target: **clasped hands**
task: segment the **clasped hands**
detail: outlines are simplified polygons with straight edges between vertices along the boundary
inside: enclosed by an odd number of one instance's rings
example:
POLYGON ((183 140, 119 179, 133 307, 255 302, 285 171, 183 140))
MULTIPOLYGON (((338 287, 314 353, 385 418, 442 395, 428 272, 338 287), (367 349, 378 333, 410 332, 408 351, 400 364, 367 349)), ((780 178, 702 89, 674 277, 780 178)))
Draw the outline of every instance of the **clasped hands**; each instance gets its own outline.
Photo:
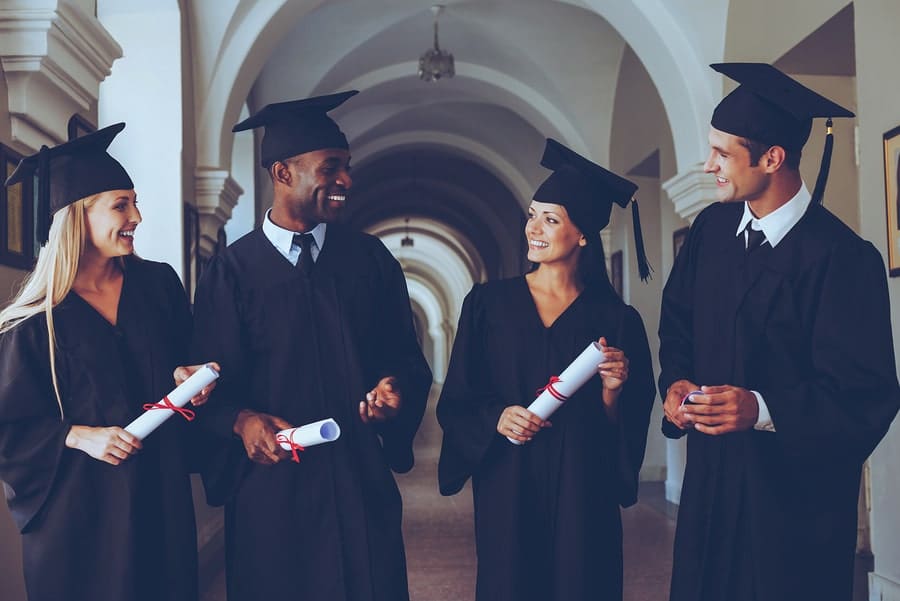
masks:
MULTIPOLYGON (((603 384, 603 401, 605 405, 615 404, 617 397, 628 378, 629 372, 629 361, 622 350, 607 345, 607 340, 602 336, 598 341, 605 360, 596 367, 603 384)), ((505 408, 498 421, 496 429, 498 433, 521 443, 528 442, 543 428, 552 426, 551 422, 542 418, 520 405, 512 405, 505 408)), ((607 406, 606 410, 608 415, 615 412, 607 406)))
POLYGON ((752 429, 758 421, 759 407, 756 396, 749 390, 731 385, 711 386, 699 386, 688 380, 678 380, 668 388, 664 404, 665 417, 680 430, 694 429, 707 435, 717 435, 752 429), (691 403, 682 403, 685 396, 699 389, 700 393, 691 395, 691 403))
MULTIPOLYGON (((241 439, 248 456, 252 461, 267 465, 272 465, 292 456, 290 452, 282 448, 276 438, 278 431, 296 427, 280 417, 243 409, 236 418, 233 430, 241 439)), ((388 421, 397 415, 402 405, 402 394, 394 377, 386 377, 381 379, 375 387, 366 394, 366 399, 359 404, 360 419, 365 423, 388 421)))

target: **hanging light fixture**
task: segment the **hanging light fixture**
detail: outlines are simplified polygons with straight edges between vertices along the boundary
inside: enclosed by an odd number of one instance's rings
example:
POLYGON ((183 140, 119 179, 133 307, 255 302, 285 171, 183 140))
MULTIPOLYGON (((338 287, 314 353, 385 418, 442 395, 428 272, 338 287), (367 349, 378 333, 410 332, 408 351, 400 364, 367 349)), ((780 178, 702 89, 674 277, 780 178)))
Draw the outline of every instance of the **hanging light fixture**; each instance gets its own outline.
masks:
POLYGON ((450 52, 440 49, 438 37, 438 16, 443 11, 444 5, 437 4, 432 6, 431 10, 434 16, 434 21, 433 25, 434 33, 434 47, 423 53, 419 60, 418 76, 423 80, 429 82, 438 80, 442 78, 451 78, 455 75, 454 58, 450 52))
POLYGON ((405 237, 401 241, 401 247, 414 247, 414 240, 410 237, 409 232, 409 218, 405 218, 405 237))

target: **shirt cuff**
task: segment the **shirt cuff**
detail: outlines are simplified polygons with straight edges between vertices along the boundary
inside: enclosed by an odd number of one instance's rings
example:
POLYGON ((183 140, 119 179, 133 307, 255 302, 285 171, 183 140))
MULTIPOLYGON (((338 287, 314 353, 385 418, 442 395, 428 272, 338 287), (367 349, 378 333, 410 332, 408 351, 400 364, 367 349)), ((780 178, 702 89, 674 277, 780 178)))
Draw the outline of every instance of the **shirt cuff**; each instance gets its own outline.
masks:
POLYGON ((761 394, 754 390, 752 392, 756 397, 758 404, 758 418, 756 424, 754 425, 754 429, 764 431, 776 432, 775 427, 768 408, 761 394))

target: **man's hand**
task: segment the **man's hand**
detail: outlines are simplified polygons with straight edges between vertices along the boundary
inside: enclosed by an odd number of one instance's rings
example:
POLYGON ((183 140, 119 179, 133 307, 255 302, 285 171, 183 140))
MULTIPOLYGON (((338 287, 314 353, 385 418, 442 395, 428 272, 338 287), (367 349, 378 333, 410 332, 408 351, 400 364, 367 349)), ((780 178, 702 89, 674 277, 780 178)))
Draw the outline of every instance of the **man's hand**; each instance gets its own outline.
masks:
POLYGON ((294 427, 282 418, 262 413, 258 413, 248 410, 242 410, 238 415, 233 428, 234 433, 241 437, 248 456, 252 461, 266 465, 271 465, 291 456, 289 452, 282 449, 276 439, 278 431, 294 427))
POLYGON ((359 413, 363 423, 380 422, 388 420, 396 416, 402 404, 402 394, 397 386, 395 377, 386 377, 381 379, 375 387, 367 393, 365 401, 361 401, 359 407, 359 413))
POLYGON ((67 447, 79 450, 97 460, 117 466, 139 451, 142 447, 140 439, 120 427, 94 427, 75 425, 70 430, 65 441, 67 447))
MULTIPOLYGON (((192 365, 190 366, 179 366, 174 370, 173 375, 176 387, 180 385, 198 370, 205 366, 203 365, 192 365)), ((193 397, 190 401, 192 405, 197 406, 203 405, 208 399, 209 395, 216 385, 216 381, 214 381, 201 390, 199 394, 193 397)), ((222 371, 220 367, 216 362, 208 362, 209 365, 218 372, 222 371)))
POLYGON ((759 408, 756 396, 749 390, 743 388, 727 385, 722 386, 704 386, 700 388, 702 394, 696 394, 691 397, 692 403, 684 405, 684 414, 686 418, 693 422, 696 430, 705 434, 715 435, 748 430, 754 427, 758 420, 759 408))
POLYGON ((664 403, 664 413, 669 422, 682 430, 690 429, 693 425, 691 421, 685 414, 682 408, 682 402, 685 396, 694 391, 698 390, 699 386, 688 380, 678 380, 669 387, 664 403))

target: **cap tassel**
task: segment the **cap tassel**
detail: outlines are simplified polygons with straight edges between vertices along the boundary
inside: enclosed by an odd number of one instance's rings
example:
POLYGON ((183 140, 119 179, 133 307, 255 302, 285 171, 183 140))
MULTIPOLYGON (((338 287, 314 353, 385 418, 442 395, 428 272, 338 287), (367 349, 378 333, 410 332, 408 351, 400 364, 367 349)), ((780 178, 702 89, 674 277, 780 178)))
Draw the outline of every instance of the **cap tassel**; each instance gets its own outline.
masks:
POLYGON ((42 247, 49 240, 49 234, 52 218, 50 211, 50 154, 49 149, 46 145, 42 145, 39 153, 37 174, 38 178, 38 191, 36 223, 36 235, 39 237, 38 241, 42 247))
POLYGON ((642 281, 646 281, 652 278, 650 274, 653 270, 648 261, 645 251, 640 221, 638 205, 636 199, 632 198, 631 203, 635 243, 638 265, 639 274, 642 281))
POLYGON ((811 202, 814 204, 823 204, 822 202, 829 174, 834 141, 833 130, 833 123, 831 118, 828 118, 826 125, 826 134, 824 148, 819 172, 813 193, 811 202))

